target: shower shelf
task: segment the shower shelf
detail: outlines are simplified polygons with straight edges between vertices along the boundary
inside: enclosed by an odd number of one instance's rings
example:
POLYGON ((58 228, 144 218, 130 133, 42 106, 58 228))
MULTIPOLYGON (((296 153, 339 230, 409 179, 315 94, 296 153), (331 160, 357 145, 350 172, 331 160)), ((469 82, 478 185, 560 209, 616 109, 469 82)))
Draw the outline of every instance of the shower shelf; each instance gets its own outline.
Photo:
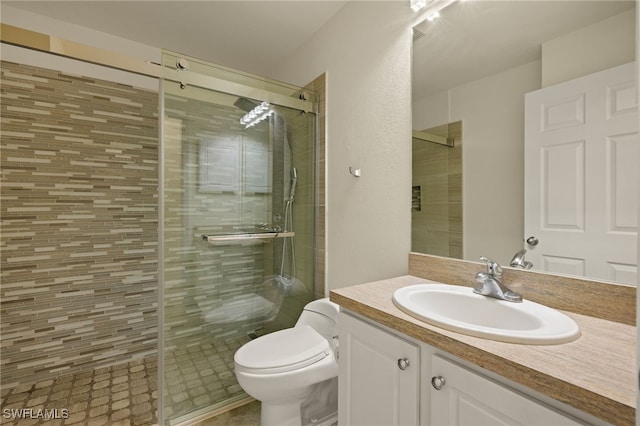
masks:
POLYGON ((224 234, 202 234, 202 239, 210 243, 226 243, 241 242, 251 240, 268 240, 276 238, 281 238, 294 237, 296 232, 287 232, 275 232, 253 233, 224 234))

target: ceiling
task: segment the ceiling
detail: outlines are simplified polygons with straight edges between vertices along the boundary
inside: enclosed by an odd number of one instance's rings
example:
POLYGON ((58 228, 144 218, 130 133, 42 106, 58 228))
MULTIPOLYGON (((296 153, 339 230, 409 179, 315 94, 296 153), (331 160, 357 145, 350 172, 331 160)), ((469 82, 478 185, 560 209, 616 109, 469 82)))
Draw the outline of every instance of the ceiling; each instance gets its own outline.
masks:
MULTIPOLYGON (((114 35, 155 47, 164 48, 240 70, 273 78, 280 63, 300 49, 309 38, 332 18, 349 0, 290 0, 286 1, 260 0, 141 1, 113 0, 58 1, 2 0, 1 6, 10 6, 114 35)), ((634 7, 634 1, 608 0, 563 1, 517 0, 500 1, 480 0, 456 2, 442 11, 441 18, 432 23, 427 21, 416 26, 422 36, 414 41, 413 99, 417 99, 538 59, 542 42, 634 7)))
POLYGON ((419 99, 455 87, 540 58, 542 43, 635 7, 635 2, 616 0, 597 1, 591 0, 573 1, 530 1, 520 0, 498 1, 475 0, 455 3, 441 11, 441 17, 433 22, 425 21, 415 27, 420 32, 414 33, 413 60, 413 99, 419 99))
POLYGON ((34 1, 27 0, 15 1, 2 0, 2 4, 114 35, 155 47, 164 48, 240 70, 262 75, 269 76, 282 60, 294 54, 310 37, 339 11, 348 2, 340 0, 315 1, 311 0, 282 1, 264 0, 245 1, 241 0, 227 1, 34 1))

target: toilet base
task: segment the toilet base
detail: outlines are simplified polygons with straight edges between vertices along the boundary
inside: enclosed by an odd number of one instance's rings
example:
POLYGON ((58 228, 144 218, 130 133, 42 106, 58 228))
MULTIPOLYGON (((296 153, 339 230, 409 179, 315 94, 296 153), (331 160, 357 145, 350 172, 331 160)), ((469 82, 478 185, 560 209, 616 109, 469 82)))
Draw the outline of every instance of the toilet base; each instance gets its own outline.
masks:
POLYGON ((300 412, 300 404, 269 405, 263 403, 261 407, 261 415, 260 426, 336 426, 338 422, 338 416, 337 411, 329 414, 322 418, 312 418, 303 424, 300 412))
POLYGON ((261 411, 261 426, 331 426, 337 423, 338 394, 337 396, 338 380, 337 376, 332 378, 315 384, 306 390, 306 395, 298 394, 300 398, 286 401, 279 401, 275 403, 262 402, 261 411))
POLYGON ((315 384, 310 394, 301 405, 301 414, 303 426, 330 426, 337 421, 338 399, 338 378, 334 377, 325 381, 315 384))
POLYGON ((261 408, 261 419, 260 426, 302 426, 300 413, 301 401, 291 403, 275 404, 268 404, 263 402, 261 408))
POLYGON ((314 419, 315 421, 305 423, 301 426, 337 426, 338 424, 338 414, 336 411, 335 413, 320 419, 314 419))

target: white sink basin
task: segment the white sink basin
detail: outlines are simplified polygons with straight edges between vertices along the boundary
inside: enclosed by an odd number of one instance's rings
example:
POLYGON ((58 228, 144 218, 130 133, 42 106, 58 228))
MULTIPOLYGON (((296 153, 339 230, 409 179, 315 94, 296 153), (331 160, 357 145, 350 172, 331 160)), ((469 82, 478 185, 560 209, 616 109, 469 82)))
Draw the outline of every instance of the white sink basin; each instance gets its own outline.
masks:
POLYGON ((473 288, 452 285, 436 284, 420 284, 401 288, 394 292, 393 302, 400 310, 413 317, 439 327, 464 334, 504 342, 537 345, 547 345, 571 342, 581 336, 578 326, 570 317, 554 309, 526 300, 521 303, 508 302, 473 293, 473 288))

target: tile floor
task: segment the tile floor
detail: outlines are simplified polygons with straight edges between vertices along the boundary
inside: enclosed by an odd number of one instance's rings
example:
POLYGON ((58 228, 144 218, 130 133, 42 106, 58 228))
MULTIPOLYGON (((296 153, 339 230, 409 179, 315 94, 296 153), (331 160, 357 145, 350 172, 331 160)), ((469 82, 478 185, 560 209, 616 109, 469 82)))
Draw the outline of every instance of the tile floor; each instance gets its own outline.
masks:
POLYGON ((233 371, 234 365, 233 357, 236 350, 251 339, 245 335, 231 339, 219 340, 215 342, 198 343, 189 345, 185 342, 177 346, 175 350, 165 353, 165 416, 169 419, 180 419, 184 416, 199 410, 214 406, 221 402, 245 397, 246 395, 238 383, 233 371))
POLYGON ((63 425, 113 426, 136 425, 151 425, 156 423, 157 395, 157 365, 155 356, 139 360, 80 373, 64 375, 54 380, 43 381, 32 385, 23 385, 2 392, 1 399, 0 424, 10 426, 24 426, 44 424, 52 426, 63 425))
MULTIPOLYGON (((148 357, 144 359, 86 372, 65 375, 55 379, 3 390, 0 396, 0 425, 11 426, 45 425, 50 426, 148 426, 157 424, 157 357, 148 357), (21 414, 23 418, 16 418, 14 413, 21 414)), ((171 398, 179 401, 177 407, 185 410, 195 408, 193 401, 197 399, 201 407, 229 395, 242 395, 243 393, 229 369, 224 350, 214 354, 211 346, 204 345, 177 351, 167 359, 169 377, 173 377, 171 398)), ((259 426, 260 402, 254 402, 198 423, 204 426, 259 426)))
POLYGON ((201 426, 260 426, 260 410, 261 406, 259 401, 255 401, 212 418, 204 420, 197 425, 201 426))

